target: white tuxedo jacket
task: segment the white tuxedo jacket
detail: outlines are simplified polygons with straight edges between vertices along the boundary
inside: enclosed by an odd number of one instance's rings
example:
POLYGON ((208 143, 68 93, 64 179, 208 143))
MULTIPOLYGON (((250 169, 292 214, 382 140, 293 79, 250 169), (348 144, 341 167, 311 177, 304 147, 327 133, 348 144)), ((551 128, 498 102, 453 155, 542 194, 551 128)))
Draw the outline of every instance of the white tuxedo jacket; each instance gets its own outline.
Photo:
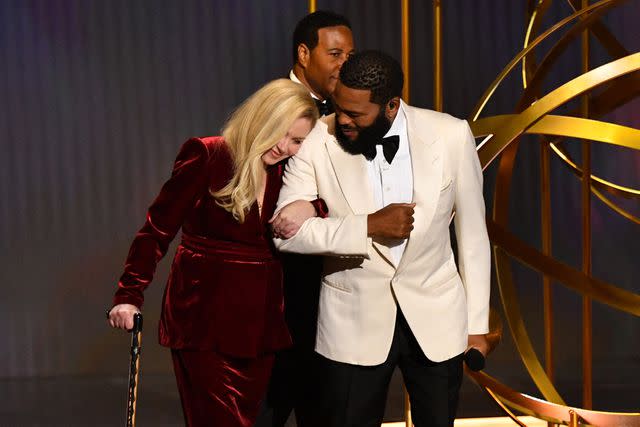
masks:
POLYGON ((403 105, 407 121, 407 129, 413 172, 414 227, 400 262, 395 267, 388 247, 367 237, 367 215, 375 212, 364 156, 349 154, 342 149, 334 137, 334 114, 322 119, 310 133, 296 156, 289 160, 278 202, 278 209, 296 200, 322 198, 328 206, 330 217, 308 219, 295 236, 286 240, 274 239, 277 248, 283 251, 325 255, 315 351, 332 360, 356 365, 378 365, 386 360, 394 333, 397 300, 421 348, 431 361, 443 361, 463 352, 467 346, 467 334, 487 334, 490 290, 490 252, 485 220, 481 170, 473 137, 466 122, 438 112, 403 105), (450 244, 449 223, 454 209, 459 271, 456 266, 450 244))

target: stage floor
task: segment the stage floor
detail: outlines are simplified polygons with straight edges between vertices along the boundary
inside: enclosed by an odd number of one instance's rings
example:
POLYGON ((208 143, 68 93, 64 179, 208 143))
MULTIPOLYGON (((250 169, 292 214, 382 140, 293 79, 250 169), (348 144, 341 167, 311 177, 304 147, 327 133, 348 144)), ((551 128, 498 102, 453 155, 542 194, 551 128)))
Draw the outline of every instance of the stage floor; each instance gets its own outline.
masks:
MULTIPOLYGON (((126 377, 69 377, 21 379, 0 379, 0 427, 37 426, 111 426, 124 424, 126 400, 126 377)), ((140 382, 137 411, 137 426, 180 426, 184 425, 178 396, 173 375, 148 375, 143 373, 140 382)), ((460 417, 495 416, 502 415, 476 385, 466 378, 461 392, 460 417)), ((403 414, 403 399, 400 378, 395 375, 390 388, 385 420, 389 422, 401 421, 403 414)), ((292 416, 286 427, 296 427, 292 416)))
MULTIPOLYGON (((485 418, 462 418, 455 421, 455 427, 512 427, 516 425, 513 420, 507 417, 489 417, 485 418)), ((519 420, 529 427, 547 427, 547 423, 532 417, 524 416, 526 417, 518 417, 519 420)), ((405 422, 397 422, 395 423, 386 423, 381 427, 405 427, 405 422)))
MULTIPOLYGON (((113 426, 125 424, 126 384, 126 373, 121 377, 67 377, 20 379, 0 379, 0 427, 37 426, 113 426)), ((172 374, 152 375, 143 372, 138 395, 137 426, 184 426, 174 378, 172 374)), ((504 419, 473 421, 468 418, 503 416, 492 401, 466 376, 461 391, 457 427, 481 426, 486 427, 515 425, 512 421, 504 419)), ((400 375, 395 374, 390 387, 384 422, 393 423, 403 420, 403 399, 400 375)), ((639 390, 609 390, 609 395, 618 397, 616 403, 631 408, 639 390), (629 401, 622 403, 620 396, 629 401)), ((286 427, 296 427, 292 416, 286 427)), ((607 410, 622 409, 613 407, 607 410)), ((395 424, 399 427, 405 424, 395 424)), ((527 423, 532 426, 539 425, 527 423)))

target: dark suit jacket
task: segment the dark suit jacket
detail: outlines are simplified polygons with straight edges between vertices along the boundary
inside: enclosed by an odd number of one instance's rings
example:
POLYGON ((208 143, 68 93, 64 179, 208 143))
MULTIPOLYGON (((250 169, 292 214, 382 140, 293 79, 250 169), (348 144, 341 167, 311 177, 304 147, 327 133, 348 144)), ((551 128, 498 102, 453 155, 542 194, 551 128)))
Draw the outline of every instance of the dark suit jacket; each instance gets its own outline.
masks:
POLYGON ((221 189, 232 177, 232 162, 226 144, 221 137, 192 138, 182 146, 175 162, 172 174, 148 210, 147 219, 132 243, 113 303, 128 303, 141 307, 143 302, 143 290, 151 283, 157 263, 165 254, 171 241, 182 226, 182 240, 175 254, 164 296, 159 331, 160 344, 168 347, 183 349, 215 350, 232 356, 249 357, 287 347, 291 342, 284 319, 281 266, 274 250, 266 223, 274 211, 281 182, 283 165, 279 164, 269 168, 263 208, 261 217, 255 202, 247 214, 243 224, 239 224, 230 213, 218 206, 208 191, 221 189))

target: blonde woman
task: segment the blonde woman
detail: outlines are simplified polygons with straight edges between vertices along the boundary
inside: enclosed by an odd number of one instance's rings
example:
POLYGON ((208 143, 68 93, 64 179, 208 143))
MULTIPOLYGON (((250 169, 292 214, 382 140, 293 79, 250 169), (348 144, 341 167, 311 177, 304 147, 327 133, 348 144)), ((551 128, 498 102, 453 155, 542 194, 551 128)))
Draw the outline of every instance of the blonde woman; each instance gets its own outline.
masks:
MULTIPOLYGON (((290 337, 284 321, 281 268, 272 245, 268 222, 274 211, 281 183, 283 160, 295 154, 317 120, 319 112, 305 87, 282 78, 268 83, 251 96, 235 111, 226 124, 221 137, 192 138, 183 145, 176 159, 172 174, 149 209, 146 222, 134 238, 109 314, 109 322, 112 327, 130 329, 133 325, 133 316, 143 305, 143 291, 151 282, 157 263, 165 254, 177 231, 182 227, 182 240, 176 251, 165 292, 159 328, 160 344, 171 348, 175 373, 187 426, 252 426, 270 375, 274 352, 290 345, 290 337)), ((303 204, 298 213, 303 217, 315 216, 312 203, 303 204)))

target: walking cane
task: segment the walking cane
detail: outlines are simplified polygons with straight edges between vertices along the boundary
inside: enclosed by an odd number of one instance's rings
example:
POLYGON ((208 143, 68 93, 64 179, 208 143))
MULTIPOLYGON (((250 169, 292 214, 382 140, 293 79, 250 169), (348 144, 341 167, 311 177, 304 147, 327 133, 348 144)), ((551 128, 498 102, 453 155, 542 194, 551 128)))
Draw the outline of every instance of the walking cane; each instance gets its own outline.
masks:
POLYGON ((141 340, 142 336, 143 318, 141 313, 136 313, 134 316, 134 325, 131 331, 132 335, 131 340, 129 373, 128 387, 127 408, 126 427, 135 427, 136 403, 140 362, 141 340))

